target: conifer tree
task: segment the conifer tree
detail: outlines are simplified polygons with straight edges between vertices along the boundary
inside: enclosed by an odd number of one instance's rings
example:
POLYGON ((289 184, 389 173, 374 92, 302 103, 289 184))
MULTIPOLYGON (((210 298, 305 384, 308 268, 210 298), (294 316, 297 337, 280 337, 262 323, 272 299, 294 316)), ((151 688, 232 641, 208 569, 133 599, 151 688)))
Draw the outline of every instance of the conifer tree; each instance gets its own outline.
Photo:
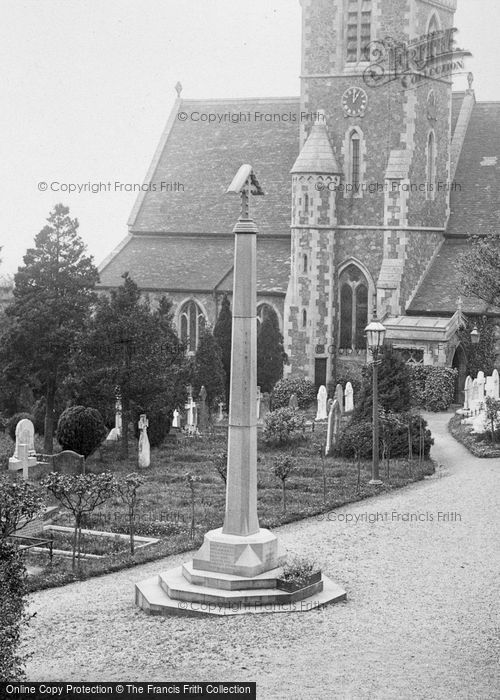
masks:
POLYGON ((226 377, 225 388, 225 397, 226 405, 229 405, 230 378, 231 368, 231 353, 232 331, 232 314, 229 300, 226 294, 221 302, 221 307, 217 321, 215 325, 213 334, 221 350, 222 361, 226 377))
POLYGON ((201 330, 199 343, 194 360, 192 381, 195 400, 197 398, 203 385, 207 393, 207 404, 211 409, 215 407, 217 401, 223 397, 225 392, 226 381, 222 358, 222 353, 218 343, 210 329, 206 326, 201 330))
POLYGON ((14 279, 14 300, 6 311, 8 323, 0 344, 0 353, 3 370, 7 377, 26 381, 41 392, 46 401, 44 451, 52 454, 54 425, 54 410, 56 391, 66 376, 73 343, 95 298, 93 290, 98 280, 98 273, 91 257, 86 255, 86 247, 78 233, 78 221, 70 217, 68 208, 58 203, 47 219, 48 223, 35 238, 35 247, 28 249, 24 257, 24 265, 19 268, 14 279))
POLYGON ((264 318, 260 327, 257 339, 257 382, 260 387, 262 392, 271 392, 275 384, 283 376, 283 368, 285 357, 283 342, 283 338, 279 329, 278 319, 274 313, 269 313, 264 318))

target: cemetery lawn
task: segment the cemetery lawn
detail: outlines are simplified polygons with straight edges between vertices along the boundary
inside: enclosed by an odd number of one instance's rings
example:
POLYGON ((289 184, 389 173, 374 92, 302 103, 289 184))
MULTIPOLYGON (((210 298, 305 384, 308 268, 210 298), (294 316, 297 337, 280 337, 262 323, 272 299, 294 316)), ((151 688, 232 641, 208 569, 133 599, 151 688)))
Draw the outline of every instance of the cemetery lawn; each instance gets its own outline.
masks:
MULTIPOLYGON (((55 556, 51 567, 46 554, 27 553, 28 563, 39 571, 28 578, 30 590, 38 590, 108 573, 199 547, 206 531, 222 526, 225 500, 225 484, 213 465, 213 456, 227 451, 227 426, 223 424, 215 427, 211 435, 167 441, 151 452, 151 468, 142 471, 146 483, 140 488, 135 527, 135 534, 160 538, 159 543, 137 550, 133 556, 128 552, 117 552, 98 560, 81 560, 79 570, 72 572, 70 559, 55 556), (194 531, 191 537, 191 493, 186 477, 189 472, 199 478, 195 483, 195 508, 194 531)), ((385 464, 381 462, 380 471, 384 484, 378 487, 368 485, 371 475, 371 462, 361 463, 361 487, 357 489, 357 466, 346 460, 329 457, 324 460, 326 476, 326 501, 323 494, 322 460, 320 454, 326 439, 326 425, 320 424, 312 435, 308 434, 307 439, 279 449, 266 446, 259 431, 258 468, 258 508, 261 527, 271 529, 280 525, 330 511, 341 506, 402 487, 434 473, 434 463, 430 460, 392 459, 388 479, 385 464), (297 466, 286 482, 286 513, 283 509, 281 481, 274 476, 272 465, 275 456, 289 454, 296 458, 297 466)), ((119 533, 129 533, 127 509, 117 498, 109 501, 82 524, 84 528, 119 533)), ((118 477, 137 470, 137 442, 130 441, 130 459, 118 461, 114 448, 107 448, 87 461, 87 471, 96 472, 111 469, 118 477)), ((71 516, 63 512, 53 524, 72 526, 71 516)))
POLYGON ((472 433, 472 426, 464 424, 459 415, 454 415, 450 420, 448 426, 449 431, 454 438, 468 449, 474 456, 482 458, 491 458, 500 457, 500 439, 496 445, 492 445, 491 439, 489 433, 482 435, 476 435, 472 433))

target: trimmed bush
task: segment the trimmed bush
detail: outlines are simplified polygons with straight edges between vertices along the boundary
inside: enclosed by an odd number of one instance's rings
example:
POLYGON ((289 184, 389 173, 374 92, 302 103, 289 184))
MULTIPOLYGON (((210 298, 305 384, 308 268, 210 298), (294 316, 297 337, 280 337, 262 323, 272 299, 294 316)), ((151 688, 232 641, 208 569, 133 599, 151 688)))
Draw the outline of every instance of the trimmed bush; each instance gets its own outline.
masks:
POLYGON ((7 426, 7 430, 9 435, 14 442, 16 438, 15 435, 16 428, 18 423, 23 419, 29 419, 35 426, 35 420, 32 414, 25 412, 21 412, 13 415, 8 421, 7 426))
MULTIPOLYGON (((352 421, 341 434, 336 450, 336 455, 351 459, 359 453, 361 458, 368 459, 372 457, 372 424, 370 420, 352 421)), ((379 455, 382 456, 382 439, 384 427, 388 434, 387 439, 390 445, 390 458, 409 457, 408 420, 408 414, 390 414, 391 420, 386 422, 385 427, 381 422, 379 426, 379 455)), ((434 441, 430 431, 427 427, 427 422, 414 414, 411 418, 411 433, 412 453, 414 457, 419 455, 421 429, 424 434, 423 456, 428 457, 434 441)))
POLYGON ((297 413, 294 409, 288 408, 281 408, 270 412, 266 416, 264 430, 264 438, 267 443, 282 445, 286 444, 304 436, 305 421, 303 416, 297 413))
POLYGON ((454 400, 455 388, 455 382, 457 373, 457 369, 420 365, 409 366, 410 373, 412 404, 417 407, 436 412, 447 410, 454 400))
MULTIPOLYGON (((381 362, 378 368, 378 394, 380 407, 386 410, 398 413, 408 411, 411 406, 411 390, 410 381, 411 377, 409 368, 399 353, 386 347, 381 362)), ((355 406, 355 419, 360 420, 370 417, 372 412, 372 364, 363 369, 363 380, 360 400, 355 406)))
POLYGON ((93 453, 102 442, 107 435, 107 431, 101 415, 97 409, 80 406, 75 406, 67 409, 62 413, 57 426, 56 437, 63 450, 72 450, 82 455, 87 458, 93 453))
POLYGON ((288 406, 289 401, 292 394, 296 394, 299 408, 304 409, 308 407, 316 401, 317 395, 317 391, 315 385, 308 379, 296 377, 290 377, 279 380, 274 387, 272 394, 272 405, 274 410, 288 406))

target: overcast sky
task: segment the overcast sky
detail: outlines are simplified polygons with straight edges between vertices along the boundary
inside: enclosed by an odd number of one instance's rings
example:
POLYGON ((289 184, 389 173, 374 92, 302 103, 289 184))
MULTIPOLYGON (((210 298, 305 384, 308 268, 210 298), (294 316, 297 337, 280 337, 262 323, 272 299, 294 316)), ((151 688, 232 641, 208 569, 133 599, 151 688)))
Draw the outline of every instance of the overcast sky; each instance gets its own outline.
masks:
MULTIPOLYGON (((105 182, 142 183, 175 97, 174 85, 181 80, 186 98, 299 95, 300 62, 300 0, 147 0, 1 0, 0 52, 3 82, 0 116, 2 148, 0 163, 2 194, 0 217, 1 273, 14 271, 56 202, 62 201, 80 221, 80 233, 99 264, 127 233, 126 223, 136 195, 112 192, 63 194, 38 191, 40 181, 68 183, 105 182)), ((498 76, 498 32, 500 25, 500 0, 460 0, 455 24, 460 30, 458 45, 473 52, 466 66, 474 72, 477 99, 500 101, 500 80, 498 76)))

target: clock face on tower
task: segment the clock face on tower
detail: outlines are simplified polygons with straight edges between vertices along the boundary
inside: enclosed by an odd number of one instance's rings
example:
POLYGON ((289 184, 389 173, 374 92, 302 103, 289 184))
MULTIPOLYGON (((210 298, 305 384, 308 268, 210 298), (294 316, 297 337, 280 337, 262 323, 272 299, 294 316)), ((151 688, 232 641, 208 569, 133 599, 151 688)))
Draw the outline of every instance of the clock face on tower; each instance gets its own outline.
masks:
POLYGON ((346 89, 342 97, 342 105, 345 117, 359 116, 363 116, 367 106, 368 98, 367 94, 363 88, 353 86, 346 89))

